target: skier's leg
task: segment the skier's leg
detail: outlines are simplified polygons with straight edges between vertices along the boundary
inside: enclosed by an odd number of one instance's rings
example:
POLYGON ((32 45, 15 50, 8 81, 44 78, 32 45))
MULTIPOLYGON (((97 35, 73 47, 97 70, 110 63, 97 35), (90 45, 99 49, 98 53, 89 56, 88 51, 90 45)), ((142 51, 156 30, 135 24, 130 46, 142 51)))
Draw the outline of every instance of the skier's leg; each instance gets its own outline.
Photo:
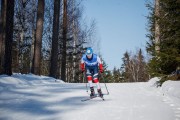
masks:
POLYGON ((96 82, 97 89, 101 89, 99 82, 98 75, 98 67, 93 67, 93 80, 95 84, 96 82))
POLYGON ((104 97, 103 96, 100 85, 98 77, 98 68, 96 66, 94 69, 94 73, 93 78, 95 84, 96 82, 97 87, 97 91, 100 97, 104 97))
POLYGON ((92 82, 92 76, 89 69, 88 68, 86 74, 87 78, 90 88, 91 93, 90 96, 94 96, 95 95, 94 88, 92 82))
POLYGON ((90 87, 93 87, 92 80, 92 76, 89 69, 87 69, 86 72, 86 76, 90 87))
POLYGON ((101 89, 98 77, 98 73, 97 73, 93 75, 93 80, 95 84, 96 82, 97 89, 101 89))

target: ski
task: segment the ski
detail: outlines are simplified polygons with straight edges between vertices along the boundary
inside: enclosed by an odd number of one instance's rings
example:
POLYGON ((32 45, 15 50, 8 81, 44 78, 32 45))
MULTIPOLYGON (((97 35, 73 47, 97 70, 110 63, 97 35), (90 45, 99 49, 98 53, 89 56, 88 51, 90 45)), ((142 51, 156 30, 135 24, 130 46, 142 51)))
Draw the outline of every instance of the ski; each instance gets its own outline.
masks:
POLYGON ((86 101, 99 97, 104 101, 105 99, 104 98, 97 95, 95 96, 84 99, 80 100, 83 102, 86 101))
POLYGON ((90 100, 97 97, 98 96, 93 96, 95 97, 91 97, 84 99, 81 100, 82 102, 90 100))

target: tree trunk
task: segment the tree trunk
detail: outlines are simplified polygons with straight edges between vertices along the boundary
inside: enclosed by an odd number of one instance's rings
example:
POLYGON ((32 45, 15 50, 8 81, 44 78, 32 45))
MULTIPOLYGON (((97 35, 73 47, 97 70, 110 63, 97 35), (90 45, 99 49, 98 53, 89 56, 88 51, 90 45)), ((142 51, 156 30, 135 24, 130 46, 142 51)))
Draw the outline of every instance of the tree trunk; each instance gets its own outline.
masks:
POLYGON ((155 0, 155 19, 156 17, 155 22, 155 51, 158 53, 160 50, 160 28, 159 23, 158 23, 160 15, 159 17, 160 14, 159 13, 160 6, 159 5, 159 0, 155 0))
POLYGON ((5 51, 5 47, 4 49, 5 45, 5 30, 6 18, 6 14, 7 0, 1 0, 1 10, 0 25, 0 74, 3 73, 4 56, 5 52, 4 54, 5 51))
POLYGON ((61 79, 65 81, 66 81, 66 48, 67 34, 67 0, 64 0, 63 3, 64 7, 63 14, 63 39, 62 54, 62 63, 61 66, 62 64, 61 69, 61 79))
POLYGON ((76 51, 77 47, 76 49, 77 41, 77 32, 75 22, 75 12, 74 7, 75 9, 74 0, 73 1, 73 41, 74 39, 73 44, 73 69, 72 67, 73 71, 72 69, 73 73, 72 72, 73 76, 73 79, 72 77, 73 82, 75 82, 76 68, 76 58, 77 60, 76 55, 77 49, 76 51))
POLYGON ((33 66, 32 73, 37 74, 35 75, 40 75, 40 69, 41 59, 41 55, 42 39, 43 28, 44 16, 44 8, 45 4, 44 0, 38 0, 38 7, 37 16, 36 27, 36 31, 35 44, 34 53, 33 66))
POLYGON ((56 78, 57 78, 58 61, 58 39, 59 27, 59 23, 60 7, 60 0, 55 0, 54 3, 54 11, 53 26, 53 30, 52 41, 51 56, 51 63, 50 70, 50 74, 49 76, 56 78))
POLYGON ((11 68, 12 60, 12 49, 13 33, 13 22, 14 18, 13 20, 14 16, 14 0, 11 0, 7 2, 7 6, 6 19, 6 26, 7 26, 9 27, 6 27, 5 40, 5 52, 4 67, 4 74, 11 75, 12 75, 12 66, 11 68))
MULTIPOLYGON (((35 9, 35 7, 37 6, 34 5, 33 8, 32 8, 34 12, 32 16, 32 42, 31 47, 30 60, 30 67, 29 71, 32 72, 33 64, 34 50, 35 36, 35 27, 34 22, 35 24, 35 19, 34 19, 36 15, 35 12, 36 7, 35 9)), ((37 0, 33 0, 34 4, 35 2, 37 0)))

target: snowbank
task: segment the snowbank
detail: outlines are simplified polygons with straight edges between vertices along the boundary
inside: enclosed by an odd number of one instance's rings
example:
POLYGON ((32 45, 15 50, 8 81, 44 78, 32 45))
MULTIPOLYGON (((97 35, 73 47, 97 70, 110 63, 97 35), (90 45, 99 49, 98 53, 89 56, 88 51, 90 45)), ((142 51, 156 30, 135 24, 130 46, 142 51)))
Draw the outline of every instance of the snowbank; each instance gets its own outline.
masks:
POLYGON ((161 79, 157 77, 153 77, 155 78, 151 78, 148 82, 148 85, 151 87, 157 87, 157 82, 161 79))
POLYGON ((161 90, 165 93, 163 94, 166 94, 180 99, 180 81, 173 81, 169 80, 165 82, 162 84, 161 90))
POLYGON ((6 87, 13 86, 28 86, 38 84, 50 84, 55 82, 64 83, 62 80, 52 78, 52 77, 43 76, 39 76, 32 74, 23 74, 15 73, 11 76, 4 75, 0 75, 0 92, 4 87, 8 88, 6 87))
MULTIPOLYGON (((180 81, 176 81, 168 80, 169 81, 165 81, 160 88, 158 88, 164 95, 166 95, 174 97, 180 99, 180 81)), ((156 87, 157 89, 158 86, 158 81, 161 79, 157 77, 155 77, 153 78, 148 81, 148 86, 152 87, 156 87)))

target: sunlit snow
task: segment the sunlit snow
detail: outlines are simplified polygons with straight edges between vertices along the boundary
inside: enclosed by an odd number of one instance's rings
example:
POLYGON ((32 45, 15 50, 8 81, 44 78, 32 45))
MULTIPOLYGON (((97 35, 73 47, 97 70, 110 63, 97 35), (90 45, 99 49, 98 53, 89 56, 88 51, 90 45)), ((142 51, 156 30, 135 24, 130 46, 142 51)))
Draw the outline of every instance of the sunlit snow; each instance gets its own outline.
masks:
MULTIPOLYGON (((98 97, 88 101, 83 102, 80 100, 85 99, 89 96, 86 91, 86 83, 64 83, 63 81, 54 79, 54 78, 43 76, 38 76, 31 74, 24 75, 22 74, 13 74, 12 76, 0 75, 0 120, 180 120, 180 81, 168 81, 163 84, 162 87, 156 87, 155 82, 158 81, 158 78, 154 78, 148 81, 150 82, 130 83, 110 83, 106 84, 108 88, 110 95, 104 95, 105 101, 98 97)), ((107 92, 103 83, 101 83, 103 93, 107 93, 107 92)))

